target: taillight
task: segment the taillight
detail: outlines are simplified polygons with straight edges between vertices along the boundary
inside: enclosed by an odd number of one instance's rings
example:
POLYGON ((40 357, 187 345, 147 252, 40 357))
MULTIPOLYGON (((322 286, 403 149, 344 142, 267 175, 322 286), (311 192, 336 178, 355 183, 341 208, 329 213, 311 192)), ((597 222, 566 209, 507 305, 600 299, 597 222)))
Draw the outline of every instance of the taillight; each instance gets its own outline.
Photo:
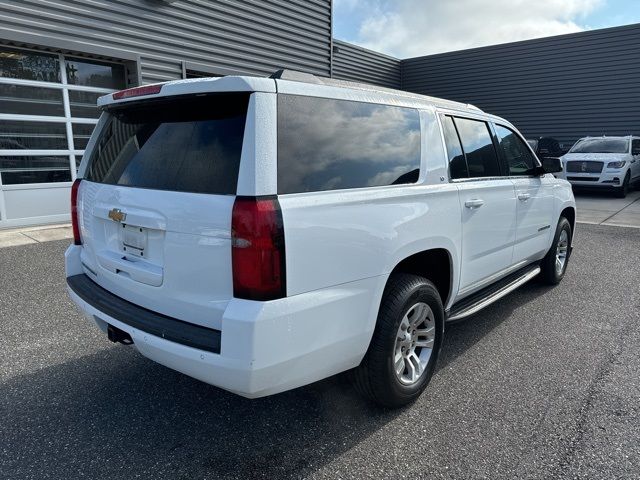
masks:
POLYGON ((74 240, 74 245, 82 245, 82 240, 81 240, 79 224, 77 204, 78 192, 81 181, 82 180, 78 178, 73 182, 71 190, 71 217, 74 240))
POLYGON ((236 197, 232 214, 232 261, 234 296, 238 298, 263 301, 281 298, 286 296, 284 231, 280 207, 276 197, 236 197))
POLYGON ((119 100, 134 97, 148 95, 157 94, 161 92, 162 85, 152 85, 137 87, 119 91, 112 94, 113 100, 119 100))

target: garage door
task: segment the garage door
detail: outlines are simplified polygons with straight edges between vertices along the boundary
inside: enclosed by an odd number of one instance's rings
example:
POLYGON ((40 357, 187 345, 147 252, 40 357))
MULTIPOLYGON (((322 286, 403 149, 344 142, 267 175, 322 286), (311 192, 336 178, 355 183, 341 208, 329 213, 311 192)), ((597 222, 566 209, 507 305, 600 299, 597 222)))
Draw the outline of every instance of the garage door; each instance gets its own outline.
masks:
POLYGON ((125 67, 120 64, 31 50, 0 46, 0 227, 67 221, 69 217, 69 190, 90 135, 99 117, 99 111, 95 105, 98 97, 125 87, 125 67))

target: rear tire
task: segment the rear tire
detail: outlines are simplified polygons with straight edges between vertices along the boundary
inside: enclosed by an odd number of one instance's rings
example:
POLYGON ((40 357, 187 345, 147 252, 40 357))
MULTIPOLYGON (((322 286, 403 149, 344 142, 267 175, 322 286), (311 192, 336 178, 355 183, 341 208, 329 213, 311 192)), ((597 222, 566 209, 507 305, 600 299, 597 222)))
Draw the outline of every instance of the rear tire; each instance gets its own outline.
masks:
POLYGON ((369 348, 361 364, 353 372, 356 389, 364 396, 382 406, 396 408, 412 402, 418 398, 429 382, 433 373, 442 344, 444 320, 444 310, 438 290, 431 282, 420 276, 408 274, 393 274, 389 279, 383 295, 375 329, 369 348))
POLYGON ((541 272, 540 277, 544 283, 551 285, 555 285, 559 284, 566 272, 571 250, 572 231, 570 222, 564 217, 560 217, 557 226, 552 245, 550 249, 544 258, 541 263, 541 272))

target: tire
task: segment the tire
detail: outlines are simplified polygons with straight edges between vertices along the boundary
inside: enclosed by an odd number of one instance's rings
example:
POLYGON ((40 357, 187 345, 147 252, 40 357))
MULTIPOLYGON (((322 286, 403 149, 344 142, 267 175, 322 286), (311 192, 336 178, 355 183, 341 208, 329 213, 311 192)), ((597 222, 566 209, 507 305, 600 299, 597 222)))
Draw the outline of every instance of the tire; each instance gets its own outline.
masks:
POLYGON ((373 336, 367 352, 361 364, 352 372, 356 389, 364 396, 381 406, 395 408, 403 406, 416 400, 427 386, 433 374, 442 343, 444 322, 444 312, 441 298, 436 288, 431 282, 420 276, 408 274, 393 274, 389 279, 384 292, 373 336), (402 330, 405 334, 403 338, 399 339, 402 330), (403 370, 397 374, 396 366, 403 370), (407 356, 411 350, 415 356, 407 356), (424 316, 424 322, 419 321, 424 316))
POLYGON ((627 195, 629 191, 630 187, 630 172, 628 171, 624 179, 622 186, 617 188, 615 192, 615 196, 619 198, 625 198, 627 195))
POLYGON ((572 231, 570 222, 564 217, 560 217, 557 226, 552 245, 550 249, 544 258, 541 263, 541 272, 540 277, 544 283, 551 285, 555 285, 559 284, 566 272, 571 250, 570 248, 572 236, 572 231), (562 259, 562 255, 564 255, 561 269, 558 264, 562 259))

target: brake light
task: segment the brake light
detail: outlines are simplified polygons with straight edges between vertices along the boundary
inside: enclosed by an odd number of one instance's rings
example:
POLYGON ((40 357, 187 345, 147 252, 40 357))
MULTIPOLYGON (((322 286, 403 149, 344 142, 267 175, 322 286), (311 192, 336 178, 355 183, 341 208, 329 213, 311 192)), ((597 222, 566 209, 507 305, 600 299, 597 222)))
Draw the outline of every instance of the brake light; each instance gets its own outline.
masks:
POLYGON ((82 180, 78 178, 73 182, 71 190, 71 217, 73 233, 74 241, 74 245, 82 245, 82 240, 81 240, 79 224, 78 215, 77 202, 78 192, 81 181, 82 180))
POLYGON ((263 301, 286 297, 284 231, 280 206, 276 197, 236 197, 232 214, 232 260, 234 295, 238 298, 263 301))
POLYGON ((119 91, 112 94, 113 100, 119 100, 134 97, 147 95, 158 94, 162 90, 162 85, 149 85, 145 86, 137 87, 119 91))

